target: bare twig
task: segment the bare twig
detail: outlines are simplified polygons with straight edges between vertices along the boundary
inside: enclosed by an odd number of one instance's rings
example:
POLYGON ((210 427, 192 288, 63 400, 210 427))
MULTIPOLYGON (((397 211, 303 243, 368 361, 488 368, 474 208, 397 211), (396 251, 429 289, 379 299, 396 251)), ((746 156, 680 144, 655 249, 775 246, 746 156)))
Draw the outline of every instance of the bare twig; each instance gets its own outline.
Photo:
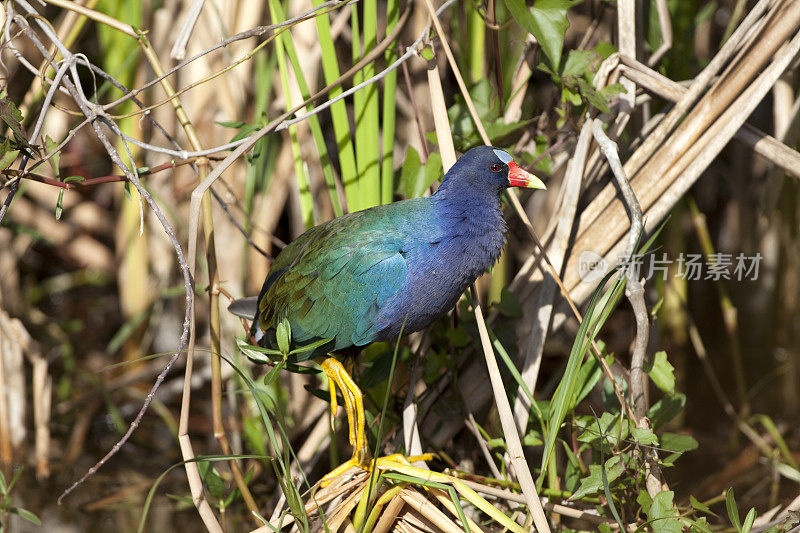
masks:
MULTIPOLYGON (((634 255, 643 233, 643 225, 642 210, 620 162, 616 144, 608 138, 599 120, 593 123, 593 134, 603 154, 609 163, 631 219, 631 226, 624 258, 630 262, 626 273, 627 283, 626 292, 634 312, 636 323, 636 334, 631 358, 630 387, 636 424, 641 429, 650 429, 648 420, 645 415, 648 409, 643 368, 645 360, 649 336, 649 322, 643 283, 640 279, 634 255)), ((661 474, 657 456, 653 450, 646 450, 645 455, 645 482, 649 495, 653 497, 662 490, 661 474)))
MULTIPOLYGON (((168 221, 145 188, 141 185, 135 171, 127 167, 97 121, 98 111, 97 106, 88 101, 77 85, 71 81, 78 79, 73 56, 41 20, 35 18, 41 29, 58 48, 67 63, 72 61, 70 68, 70 77, 63 77, 63 84, 83 113, 89 118, 97 136, 105 148, 115 165, 122 169, 128 179, 136 188, 142 198, 155 214, 165 231, 175 251, 178 263, 184 278, 186 308, 184 318, 183 331, 177 348, 162 371, 157 377, 140 410, 134 418, 126 432, 107 454, 102 458, 77 481, 62 493, 58 500, 59 502, 106 463, 127 441, 138 426, 161 384, 188 342, 189 325, 191 321, 190 311, 193 300, 193 283, 181 248, 168 221)), ((42 53, 47 58, 47 51, 36 35, 31 32, 25 33, 42 53)), ((32 14, 36 14, 35 10, 24 0, 16 3, 32 14)))
POLYGON ((525 459, 523 450, 510 405, 505 390, 480 306, 477 299, 478 295, 473 285, 471 290, 474 304, 474 310, 482 347, 494 393, 494 398, 498 409, 511 463, 521 487, 528 508, 532 514, 537 531, 542 532, 549 532, 550 528, 538 495, 531 471, 525 459))

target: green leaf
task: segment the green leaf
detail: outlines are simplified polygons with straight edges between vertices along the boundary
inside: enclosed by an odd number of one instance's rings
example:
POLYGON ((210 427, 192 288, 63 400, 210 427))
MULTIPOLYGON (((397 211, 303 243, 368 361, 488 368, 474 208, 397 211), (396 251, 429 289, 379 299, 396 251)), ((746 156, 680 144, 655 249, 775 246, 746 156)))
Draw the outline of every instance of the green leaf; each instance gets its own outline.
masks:
POLYGON ((640 444, 648 446, 658 445, 658 438, 651 430, 642 428, 631 428, 631 434, 635 441, 640 444))
POLYGON ((563 478, 564 482, 563 488, 570 492, 575 492, 579 486, 582 473, 580 469, 580 464, 576 455, 567 443, 561 441, 563 446, 564 451, 567 458, 567 462, 563 478))
MULTIPOLYGON (((578 441, 587 443, 591 445, 595 448, 599 448, 601 443, 606 446, 616 447, 620 440, 626 439, 629 433, 630 425, 630 421, 626 419, 621 420, 621 413, 613 414, 608 412, 604 412, 599 419, 591 417, 591 423, 585 427, 585 431, 578 437, 578 441)), ((578 425, 582 426, 589 417, 583 418, 583 417, 578 420, 578 425)))
POLYGON ((15 469, 12 478, 7 487, 7 492, 10 493, 13 489, 18 480, 19 480, 24 469, 21 467, 15 469))
POLYGON ((216 121, 217 124, 224 127, 228 128, 239 129, 247 125, 248 124, 242 121, 216 121))
POLYGON ((613 96, 625 91, 621 84, 615 84, 605 87, 598 91, 588 81, 583 78, 578 78, 577 83, 578 91, 581 95, 588 103, 604 113, 610 113, 610 103, 613 96))
POLYGON ((547 151, 550 147, 550 139, 543 135, 536 135, 534 138, 534 144, 530 146, 532 151, 528 152, 524 152, 520 155, 525 166, 533 166, 534 170, 538 170, 546 174, 552 174, 552 156, 547 151))
POLYGON ((443 173, 443 168, 441 156, 442 155, 438 152, 429 153, 428 160, 425 164, 425 180, 429 187, 433 182, 433 181, 440 178, 443 173))
POLYGON ((665 433, 661 435, 661 448, 668 451, 681 453, 693 450, 698 447, 698 442, 692 437, 688 435, 683 435, 671 433, 665 433))
POLYGON ((598 58, 598 54, 593 50, 571 50, 568 55, 561 73, 562 77, 571 76, 583 76, 591 66, 598 58))
POLYGON ((260 420, 254 416, 244 416, 242 419, 243 437, 249 449, 254 451, 256 455, 264 456, 268 456, 267 445, 267 436, 263 430, 260 420))
POLYGON ((735 501, 734 492, 733 488, 729 488, 726 494, 726 508, 728 515, 730 521, 734 528, 740 533, 742 531, 738 509, 737 505, 735 501))
POLYGON ((280 372, 283 368, 284 364, 283 362, 277 364, 267 373, 263 379, 264 386, 269 386, 273 384, 279 376, 280 372))
POLYGON ((37 149, 29 143, 26 133, 22 125, 23 115, 12 101, 7 98, 7 94, 4 89, 0 94, 0 119, 11 129, 14 139, 18 146, 34 151, 38 153, 37 149))
POLYGON ((8 138, 0 146, 0 172, 4 171, 11 165, 19 154, 19 150, 11 150, 10 142, 8 138))
MULTIPOLYGON (((572 403, 576 405, 582 401, 594 388, 602 376, 602 369, 596 358, 590 358, 581 368, 578 373, 576 395, 572 403)), ((599 340, 596 343, 601 353, 605 352, 605 346, 603 342, 599 340)), ((607 355, 604 359, 610 366, 613 362, 613 357, 607 355)))
POLYGON ((16 514, 22 518, 38 526, 41 526, 41 520, 32 512, 22 508, 14 507, 9 509, 9 512, 16 514))
POLYGON ((535 431, 531 431, 526 434, 523 438, 523 446, 539 446, 543 444, 543 442, 541 438, 541 434, 535 431))
POLYGON ((663 466, 672 466, 674 463, 684 452, 696 449, 698 445, 697 441, 692 437, 687 435, 681 435, 670 433, 665 433, 660 436, 661 448, 665 451, 672 453, 660 461, 663 466))
POLYGON ((291 337, 291 327, 287 319, 283 318, 278 324, 276 328, 276 337, 278 346, 281 354, 288 355, 290 351, 291 337))
POLYGON ((515 20, 538 40, 542 49, 554 70, 558 70, 561 60, 564 33, 569 26, 567 18, 567 11, 571 5, 570 0, 537 0, 531 8, 527 7, 525 0, 505 0, 506 5, 515 20))
POLYGON ((295 355, 305 353, 313 350, 319 347, 332 341, 334 338, 327 338, 325 339, 321 339, 317 341, 307 344, 301 346, 290 351, 288 355, 295 355))
MULTIPOLYGON (((262 128, 262 124, 249 124, 251 125, 246 125, 235 135, 231 138, 230 142, 235 142, 245 138, 249 136, 262 128)), ((259 154, 254 149, 253 157, 258 157, 259 154)))
POLYGON ((593 49, 600 55, 601 60, 604 60, 611 56, 612 54, 617 52, 618 50, 612 43, 601 40, 593 49))
POLYGON ((678 393, 671 397, 666 397, 661 399, 657 402, 648 410, 647 415, 651 421, 654 429, 659 428, 674 418, 684 407, 686 400, 685 395, 678 393))
POLYGON ((55 151, 58 147, 59 143, 52 140, 49 136, 45 136, 45 148, 48 154, 52 152, 52 155, 48 161, 56 176, 59 177, 60 151, 55 151))
POLYGON ((505 441, 501 436, 496 438, 488 439, 486 442, 487 446, 492 449, 495 448, 499 448, 503 450, 507 450, 506 446, 505 441))
POLYGON ((645 364, 645 370, 657 387, 670 396, 674 395, 675 389, 674 367, 667 361, 667 355, 665 351, 660 351, 655 354, 653 361, 649 364, 645 364))
POLYGON ((61 188, 60 187, 58 195, 55 210, 55 219, 58 220, 61 218, 63 209, 63 198, 65 189, 61 188))
POLYGON ((362 390, 368 389, 382 382, 388 378, 391 371, 391 367, 393 358, 393 351, 387 350, 376 358, 368 370, 363 375, 359 383, 362 390))
POLYGON ((800 471, 791 466, 784 463, 777 462, 773 465, 780 475, 782 475, 788 479, 800 484, 800 471))
POLYGON ((693 533, 712 533, 712 531, 708 525, 706 517, 701 517, 698 519, 690 522, 690 531, 693 533))
MULTIPOLYGON (((570 499, 576 500, 588 496, 596 494, 604 488, 601 465, 589 465, 590 474, 581 480, 581 484, 579 488, 570 499)), ((610 485, 621 476, 625 469, 625 466, 621 459, 620 455, 609 458, 606 462, 604 466, 608 484, 610 485)))
POLYGON ((562 102, 569 103, 574 106, 578 106, 582 104, 582 99, 580 95, 566 87, 565 86, 562 90, 561 98, 562 102))
POLYGON ((445 331, 445 337, 452 343, 454 347, 459 348, 463 348, 469 343, 470 337, 468 333, 464 329, 460 328, 453 328, 445 331))
POLYGON ((247 357, 253 361, 259 363, 269 363, 276 364, 283 361, 283 356, 281 352, 277 350, 273 350, 252 345, 240 338, 236 338, 236 344, 240 351, 247 357))
POLYGON ((225 497, 226 489, 225 484, 217 470, 206 461, 202 461, 197 463, 204 482, 210 494, 217 500, 223 500, 225 497))
MULTIPOLYGON (((624 93, 625 89, 623 85, 619 83, 608 85, 602 88, 595 93, 602 99, 606 106, 612 97, 618 94, 624 93)), ((598 105, 591 101, 589 102, 598 107, 598 105)))
POLYGON ((399 179, 399 191, 407 198, 415 198, 421 196, 428 187, 430 187, 434 180, 438 178, 442 168, 441 157, 438 153, 431 153, 424 166, 421 162, 420 156, 413 147, 409 147, 407 152, 406 159, 402 167, 399 179))
POLYGON ((652 505, 652 499, 649 494, 646 490, 642 489, 639 493, 637 497, 637 502, 640 506, 642 510, 645 514, 648 514, 652 505))
POLYGON ((495 120, 486 122, 484 125, 488 136, 494 145, 506 146, 510 143, 514 144, 512 135, 516 134, 520 134, 530 126, 536 119, 525 120, 508 124, 501 116, 495 120))
POLYGON ((742 533, 749 533, 752 528, 755 519, 757 515, 755 508, 751 508, 746 516, 746 517, 742 526, 742 533))
POLYGON ((501 291, 500 301, 495 304, 495 306, 500 313, 510 318, 519 318, 524 314, 521 306, 515 295, 504 286, 501 291))
POLYGON ((407 198, 413 198, 419 196, 426 187, 421 184, 424 180, 424 171, 419 154, 413 147, 409 146, 406 154, 406 158, 401 168, 399 180, 399 188, 402 194, 407 198))
POLYGON ((677 512, 673 505, 674 492, 670 491, 661 491, 653 499, 652 504, 647 514, 648 518, 651 522, 651 526, 654 533, 682 533, 682 524, 678 517, 677 512))
POLYGON ((690 495, 690 503, 693 508, 698 511, 715 516, 717 516, 708 506, 703 503, 699 501, 693 496, 690 495))

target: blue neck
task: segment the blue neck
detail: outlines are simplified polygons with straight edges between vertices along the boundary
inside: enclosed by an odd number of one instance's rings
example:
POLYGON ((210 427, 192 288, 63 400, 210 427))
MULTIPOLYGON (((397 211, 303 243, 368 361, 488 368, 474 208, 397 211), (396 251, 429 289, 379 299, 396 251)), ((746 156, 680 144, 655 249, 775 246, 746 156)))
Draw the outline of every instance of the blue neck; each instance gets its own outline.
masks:
POLYGON ((483 187, 465 187, 455 182, 450 188, 446 180, 431 198, 444 232, 452 241, 455 253, 463 263, 464 270, 478 274, 496 262, 504 246, 506 226, 500 206, 500 195, 502 191, 483 187))

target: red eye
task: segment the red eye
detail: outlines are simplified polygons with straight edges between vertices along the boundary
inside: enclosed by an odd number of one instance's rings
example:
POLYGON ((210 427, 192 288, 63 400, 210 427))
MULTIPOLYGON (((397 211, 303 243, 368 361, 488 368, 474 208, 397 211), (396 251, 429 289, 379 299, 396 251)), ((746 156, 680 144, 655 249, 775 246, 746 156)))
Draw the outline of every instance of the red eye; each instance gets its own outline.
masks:
POLYGON ((502 168, 500 164, 495 163, 490 165, 490 170, 494 172, 500 172, 501 168, 502 168))

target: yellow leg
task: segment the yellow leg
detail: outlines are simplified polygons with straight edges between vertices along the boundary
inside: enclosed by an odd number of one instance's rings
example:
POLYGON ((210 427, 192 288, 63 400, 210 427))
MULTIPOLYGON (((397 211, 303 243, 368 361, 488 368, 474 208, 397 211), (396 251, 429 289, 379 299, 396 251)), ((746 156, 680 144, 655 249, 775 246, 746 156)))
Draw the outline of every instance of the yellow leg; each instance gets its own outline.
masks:
POLYGON ((335 383, 329 376, 328 380, 330 399, 330 409, 331 413, 330 420, 331 431, 335 433, 335 418, 338 410, 336 390, 335 383))
MULTIPOLYGON (((334 358, 330 357, 321 362, 321 366, 329 381, 335 383, 342 392, 345 403, 345 409, 348 417, 349 433, 349 440, 354 449, 352 458, 357 460, 354 464, 359 464, 368 457, 367 444, 365 433, 365 419, 362 393, 345 369, 341 362, 334 358)), ((333 401, 331 405, 332 413, 335 417, 334 405, 333 401)), ((330 395, 336 395, 333 390, 330 395)))
MULTIPOLYGON (((337 408, 336 393, 336 386, 341 390, 348 419, 349 433, 349 440, 353 448, 353 454, 350 459, 323 477, 322 486, 327 485, 331 480, 352 467, 357 466, 369 471, 373 465, 368 449, 365 428, 365 417, 362 393, 341 362, 332 356, 319 363, 328 379, 331 398, 331 409, 332 421, 335 416, 337 408)), ((406 457, 400 454, 395 454, 390 456, 379 458, 375 463, 379 469, 389 469, 396 464, 408 465, 412 462, 419 460, 432 460, 434 454, 425 454, 414 457, 406 457)))
POLYGON ((350 414, 355 420, 349 419, 351 427, 354 427, 355 434, 351 443, 354 447, 353 454, 353 458, 357 459, 360 463, 368 458, 368 449, 365 428, 365 416, 362 393, 347 371, 341 366, 340 377, 342 383, 341 387, 351 396, 351 403, 350 414))
MULTIPOLYGON (((367 443, 364 428, 364 402, 361 395, 361 391, 339 361, 330 356, 320 364, 328 379, 328 384, 335 383, 341 391, 347 416, 350 443, 353 447, 353 457, 366 457, 367 443)), ((331 415, 336 416, 334 409, 335 403, 331 402, 331 415)), ((335 387, 331 387, 331 397, 335 397, 335 387)))

